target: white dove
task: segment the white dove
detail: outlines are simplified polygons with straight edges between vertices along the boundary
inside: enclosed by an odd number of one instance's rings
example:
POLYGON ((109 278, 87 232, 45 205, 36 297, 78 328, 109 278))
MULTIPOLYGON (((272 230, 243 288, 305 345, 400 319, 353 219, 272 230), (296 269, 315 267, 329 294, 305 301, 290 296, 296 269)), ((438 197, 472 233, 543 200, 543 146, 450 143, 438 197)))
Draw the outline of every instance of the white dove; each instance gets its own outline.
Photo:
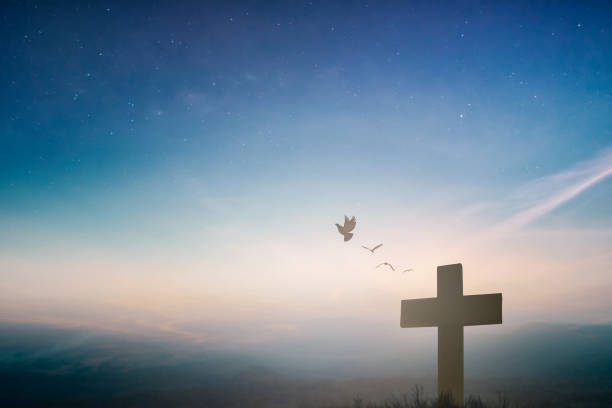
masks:
POLYGON ((335 224, 340 234, 344 235, 344 242, 348 241, 353 237, 353 233, 350 232, 354 230, 354 229, 356 225, 356 220, 354 216, 349 220, 349 219, 345 214, 344 221, 344 225, 342 226, 338 224, 335 224))

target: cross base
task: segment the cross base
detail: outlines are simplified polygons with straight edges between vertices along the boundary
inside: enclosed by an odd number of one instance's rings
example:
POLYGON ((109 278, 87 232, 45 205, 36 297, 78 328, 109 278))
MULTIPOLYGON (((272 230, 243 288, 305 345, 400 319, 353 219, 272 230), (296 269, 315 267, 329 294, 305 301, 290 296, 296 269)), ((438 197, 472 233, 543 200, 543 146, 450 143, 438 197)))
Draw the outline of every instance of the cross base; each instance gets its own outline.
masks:
POLYGON ((454 401, 460 402, 464 402, 464 360, 463 356, 464 342, 464 330, 463 326, 457 325, 444 325, 438 327, 438 394, 441 395, 449 394, 454 401))

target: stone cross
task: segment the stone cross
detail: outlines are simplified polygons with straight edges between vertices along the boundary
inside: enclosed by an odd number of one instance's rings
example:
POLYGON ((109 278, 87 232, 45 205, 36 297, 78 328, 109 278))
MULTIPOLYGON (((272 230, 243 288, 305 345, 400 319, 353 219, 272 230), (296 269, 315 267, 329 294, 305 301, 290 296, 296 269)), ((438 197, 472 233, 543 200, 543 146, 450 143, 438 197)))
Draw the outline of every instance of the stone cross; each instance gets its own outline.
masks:
POLYGON ((438 395, 450 395, 455 402, 462 405, 464 400, 464 326, 494 324, 502 324, 502 293, 463 296, 462 267, 461 263, 437 267, 437 298, 429 298, 402 300, 400 324, 401 328, 426 327, 438 327, 438 395))

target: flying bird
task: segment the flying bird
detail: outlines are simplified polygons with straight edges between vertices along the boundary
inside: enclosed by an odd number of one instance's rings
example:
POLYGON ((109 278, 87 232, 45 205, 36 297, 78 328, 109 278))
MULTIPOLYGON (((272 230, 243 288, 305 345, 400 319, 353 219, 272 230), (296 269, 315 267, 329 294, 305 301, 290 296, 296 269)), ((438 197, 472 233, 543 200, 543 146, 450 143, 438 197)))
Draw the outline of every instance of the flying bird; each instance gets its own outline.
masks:
POLYGON ((391 264, 387 262, 384 262, 380 264, 375 267, 378 268, 381 266, 388 266, 393 271, 395 271, 395 269, 391 264))
POLYGON ((404 270, 401 272, 403 273, 411 271, 415 271, 411 268, 408 269, 404 270))
POLYGON ((353 231, 356 225, 356 220, 354 216, 350 219, 345 215, 344 220, 344 225, 342 226, 338 224, 335 224, 340 234, 344 235, 344 240, 345 242, 350 240, 353 236, 352 230, 353 231))
POLYGON ((377 249, 383 245, 382 242, 381 244, 374 246, 376 247, 370 248, 369 248, 363 245, 361 245, 362 247, 363 248, 371 252, 372 253, 374 253, 376 249, 377 249))

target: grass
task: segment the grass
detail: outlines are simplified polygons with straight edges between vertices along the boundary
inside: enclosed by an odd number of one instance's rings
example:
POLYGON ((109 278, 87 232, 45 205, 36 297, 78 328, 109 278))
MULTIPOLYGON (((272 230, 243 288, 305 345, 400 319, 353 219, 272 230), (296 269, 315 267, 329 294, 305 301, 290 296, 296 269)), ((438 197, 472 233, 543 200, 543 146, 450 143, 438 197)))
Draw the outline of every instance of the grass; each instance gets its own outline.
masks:
POLYGON ((510 406, 504 397, 500 397, 497 403, 484 402, 478 397, 471 396, 467 398, 462 406, 455 403, 449 395, 443 395, 435 399, 428 399, 423 396, 422 387, 416 386, 411 397, 404 395, 401 398, 393 397, 386 401, 380 402, 373 402, 365 401, 360 398, 355 398, 352 403, 346 408, 509 408, 510 406))

